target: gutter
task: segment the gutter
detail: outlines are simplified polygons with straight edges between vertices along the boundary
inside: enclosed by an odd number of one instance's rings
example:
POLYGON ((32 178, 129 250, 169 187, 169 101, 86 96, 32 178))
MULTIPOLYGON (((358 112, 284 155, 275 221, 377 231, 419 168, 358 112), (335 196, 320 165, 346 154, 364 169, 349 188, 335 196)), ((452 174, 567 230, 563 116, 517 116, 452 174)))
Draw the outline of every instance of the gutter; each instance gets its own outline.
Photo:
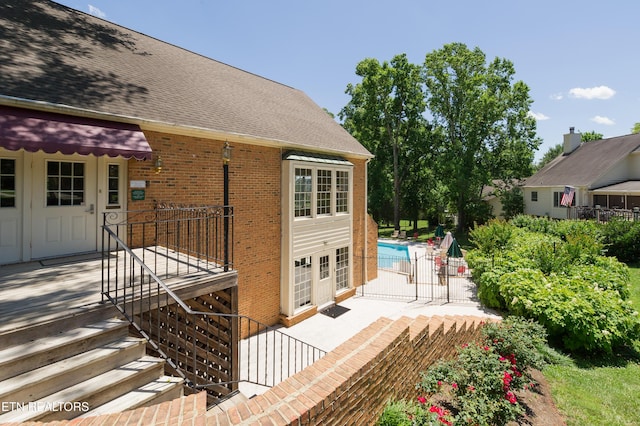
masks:
POLYGON ((196 137, 254 145, 288 149, 295 149, 352 156, 361 159, 369 159, 373 157, 370 153, 366 154, 326 149, 319 151, 317 147, 281 140, 277 140, 226 131, 191 126, 187 126, 125 115, 109 113, 40 101, 4 95, 0 95, 0 105, 10 106, 55 113, 139 125, 141 130, 154 131, 196 137))

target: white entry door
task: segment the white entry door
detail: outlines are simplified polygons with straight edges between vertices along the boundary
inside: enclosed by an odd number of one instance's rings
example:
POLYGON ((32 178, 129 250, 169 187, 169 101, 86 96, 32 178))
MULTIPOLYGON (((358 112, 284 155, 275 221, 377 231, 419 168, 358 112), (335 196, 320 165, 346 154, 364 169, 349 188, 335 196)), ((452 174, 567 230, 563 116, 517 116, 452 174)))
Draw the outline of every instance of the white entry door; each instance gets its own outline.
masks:
POLYGON ((319 270, 319 277, 316 289, 316 304, 319 309, 328 304, 334 302, 334 277, 335 267, 333 263, 333 258, 330 251, 319 254, 318 260, 319 270))
POLYGON ((33 154, 32 171, 32 220, 31 257, 35 259, 40 258, 93 251, 97 251, 97 162, 96 157, 75 155, 51 155, 40 152, 33 154))
POLYGON ((22 207, 23 203, 22 196, 22 168, 23 154, 19 152, 5 151, 0 148, 0 264, 16 262, 21 260, 22 230, 22 220, 23 214, 22 207))

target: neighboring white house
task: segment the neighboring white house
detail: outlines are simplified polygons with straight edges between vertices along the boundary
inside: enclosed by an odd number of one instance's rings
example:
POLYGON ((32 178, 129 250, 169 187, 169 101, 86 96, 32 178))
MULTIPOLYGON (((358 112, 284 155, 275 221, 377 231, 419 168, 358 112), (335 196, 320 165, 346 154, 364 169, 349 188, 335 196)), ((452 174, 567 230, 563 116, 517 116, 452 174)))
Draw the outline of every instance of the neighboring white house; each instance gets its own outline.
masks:
POLYGON ((571 206, 584 206, 593 207, 598 205, 604 208, 632 209, 640 206, 640 133, 581 143, 581 134, 570 128, 570 132, 564 135, 563 153, 556 158, 527 180, 524 186, 524 210, 525 214, 555 218, 567 218, 567 208, 560 203, 566 186, 570 186, 575 191, 571 206))

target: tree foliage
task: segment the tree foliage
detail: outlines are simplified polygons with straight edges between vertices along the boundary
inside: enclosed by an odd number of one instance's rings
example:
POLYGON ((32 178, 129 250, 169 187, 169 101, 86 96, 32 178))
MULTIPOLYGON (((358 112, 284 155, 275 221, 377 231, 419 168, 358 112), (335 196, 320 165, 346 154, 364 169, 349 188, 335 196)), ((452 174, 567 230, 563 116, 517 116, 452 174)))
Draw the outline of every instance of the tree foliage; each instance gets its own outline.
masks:
POLYGON ((549 149, 543 156, 539 163, 536 165, 536 169, 539 170, 543 168, 547 164, 562 154, 563 150, 563 144, 557 144, 549 149))
MULTIPOLYGON (((400 203, 404 196, 410 204, 418 201, 407 196, 406 186, 418 187, 429 174, 425 169, 427 151, 424 143, 429 139, 427 122, 424 117, 425 107, 424 94, 420 67, 410 63, 405 54, 393 56, 392 61, 380 63, 377 59, 368 58, 362 61, 356 66, 356 74, 363 79, 356 85, 349 84, 346 92, 352 98, 340 113, 345 128, 376 156, 369 165, 370 201, 374 208, 380 208, 392 204, 395 228, 399 230, 400 214, 400 203)), ((378 218, 384 213, 378 211, 378 218)))
POLYGON ((636 122, 631 130, 631 133, 640 133, 640 122, 636 122))
POLYGON ((581 134, 581 142, 587 142, 604 139, 603 138, 603 134, 593 131, 589 131, 581 134))
POLYGON ((347 86, 346 92, 352 98, 339 114, 344 127, 376 156, 369 164, 369 202, 376 219, 388 218, 388 208, 392 205, 395 228, 399 229, 400 207, 405 215, 416 220, 421 211, 438 216, 448 209, 457 212, 459 228, 470 225, 474 220, 486 215, 481 200, 483 186, 496 179, 506 182, 530 176, 532 171, 533 154, 540 142, 535 133, 535 120, 527 114, 531 103, 528 87, 521 81, 514 81, 515 69, 509 60, 497 58, 488 64, 481 49, 470 50, 462 43, 453 43, 426 55, 423 65, 410 64, 405 54, 395 56, 388 63, 369 58, 357 64, 356 73, 362 81, 347 86))
POLYGON ((520 81, 513 83, 515 69, 509 60, 497 58, 487 64, 485 55, 478 47, 471 51, 462 43, 452 43, 425 56, 425 80, 427 87, 427 105, 436 126, 442 128, 445 141, 439 154, 439 162, 443 167, 442 173, 446 181, 450 196, 458 214, 458 231, 474 218, 468 216, 469 210, 481 197, 482 187, 493 179, 508 181, 515 178, 524 178, 530 174, 534 151, 540 142, 535 133, 535 120, 527 114, 532 103, 527 85, 520 81))

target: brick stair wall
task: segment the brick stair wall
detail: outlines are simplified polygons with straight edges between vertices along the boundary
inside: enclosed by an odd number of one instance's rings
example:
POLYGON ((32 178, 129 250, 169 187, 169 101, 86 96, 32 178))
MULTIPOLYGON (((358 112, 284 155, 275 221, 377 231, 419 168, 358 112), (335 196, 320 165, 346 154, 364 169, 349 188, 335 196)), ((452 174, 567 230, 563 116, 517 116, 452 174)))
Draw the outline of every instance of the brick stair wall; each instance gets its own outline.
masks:
POLYGON ((415 397, 414 390, 420 378, 420 373, 439 360, 453 357, 460 345, 479 339, 482 324, 487 318, 464 316, 436 317, 401 318, 395 321, 385 318, 381 318, 305 370, 291 377, 264 393, 221 412, 210 412, 207 416, 207 425, 304 425, 327 424, 374 424, 389 399, 409 399, 415 397))
MULTIPOLYGON (((414 390, 420 378, 420 373, 439 360, 453 357, 460 345, 478 340, 483 323, 491 319, 479 317, 465 316, 420 317, 413 319, 404 317, 394 321, 387 318, 381 318, 307 368, 263 393, 229 408, 225 411, 207 411, 206 393, 202 392, 152 406, 116 414, 49 423, 48 426, 153 425, 157 426, 190 425, 305 425, 328 424, 374 424, 389 399, 410 399, 415 397, 414 390)), ((44 423, 20 423, 20 426, 36 426, 44 423)))

